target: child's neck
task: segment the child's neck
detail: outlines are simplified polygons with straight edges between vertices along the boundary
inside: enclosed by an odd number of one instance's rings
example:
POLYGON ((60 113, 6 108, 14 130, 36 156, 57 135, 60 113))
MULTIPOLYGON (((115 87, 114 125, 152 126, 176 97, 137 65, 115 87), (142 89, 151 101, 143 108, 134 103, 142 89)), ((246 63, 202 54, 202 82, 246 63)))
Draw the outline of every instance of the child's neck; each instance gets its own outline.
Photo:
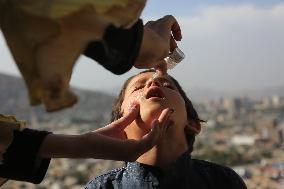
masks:
POLYGON ((149 165, 157 166, 163 169, 167 168, 170 164, 174 162, 178 157, 188 150, 188 146, 185 137, 179 138, 173 137, 175 136, 171 136, 169 137, 165 137, 161 139, 159 143, 149 151, 144 154, 137 159, 138 162, 141 163, 149 165))

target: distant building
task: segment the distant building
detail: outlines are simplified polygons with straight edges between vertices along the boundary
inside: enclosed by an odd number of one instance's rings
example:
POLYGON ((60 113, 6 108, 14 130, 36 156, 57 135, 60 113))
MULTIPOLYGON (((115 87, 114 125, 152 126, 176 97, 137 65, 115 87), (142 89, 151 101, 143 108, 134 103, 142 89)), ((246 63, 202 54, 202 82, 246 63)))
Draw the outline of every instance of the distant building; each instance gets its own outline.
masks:
POLYGON ((272 106, 276 108, 280 106, 281 106, 281 99, 278 95, 274 95, 274 97, 273 95, 271 100, 272 102, 272 106))
POLYGON ((263 127, 262 129, 261 127, 261 134, 260 132, 261 136, 261 140, 264 140, 265 141, 270 139, 271 137, 271 135, 268 128, 267 127, 263 127))
POLYGON ((238 145, 247 146, 251 146, 255 144, 255 138, 256 137, 252 136, 236 135, 232 137, 231 142, 234 145, 240 146, 238 145))
POLYGON ((227 98, 229 99, 224 99, 223 102, 223 106, 225 110, 227 110, 229 116, 233 118, 236 118, 240 116, 240 114, 242 106, 242 100, 239 98, 227 98))

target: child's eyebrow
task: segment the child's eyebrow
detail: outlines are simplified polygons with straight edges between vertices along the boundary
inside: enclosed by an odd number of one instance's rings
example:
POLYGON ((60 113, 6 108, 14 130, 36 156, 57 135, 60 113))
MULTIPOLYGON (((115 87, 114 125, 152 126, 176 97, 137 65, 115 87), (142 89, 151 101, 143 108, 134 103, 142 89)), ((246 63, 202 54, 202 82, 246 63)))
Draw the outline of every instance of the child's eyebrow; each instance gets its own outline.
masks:
POLYGON ((172 80, 168 78, 164 77, 159 77, 161 78, 156 78, 161 81, 166 81, 171 83, 172 84, 173 84, 172 80))
POLYGON ((133 83, 131 84, 130 84, 129 88, 133 88, 133 86, 135 86, 139 84, 144 83, 147 81, 147 78, 141 78, 137 80, 133 83))
POLYGON ((162 82, 164 81, 165 83, 165 81, 170 83, 172 85, 176 87, 176 86, 172 80, 170 78, 166 77, 165 77, 156 78, 162 82))

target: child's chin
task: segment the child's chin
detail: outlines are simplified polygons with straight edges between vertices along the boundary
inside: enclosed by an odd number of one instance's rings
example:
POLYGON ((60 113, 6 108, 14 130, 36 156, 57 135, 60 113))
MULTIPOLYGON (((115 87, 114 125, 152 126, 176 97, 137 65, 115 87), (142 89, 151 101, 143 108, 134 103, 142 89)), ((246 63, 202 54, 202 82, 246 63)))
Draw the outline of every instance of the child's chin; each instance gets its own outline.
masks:
POLYGON ((158 119, 162 111, 163 110, 150 111, 152 110, 145 110, 147 111, 140 112, 141 118, 142 121, 145 129, 151 129, 152 123, 155 119, 158 119))

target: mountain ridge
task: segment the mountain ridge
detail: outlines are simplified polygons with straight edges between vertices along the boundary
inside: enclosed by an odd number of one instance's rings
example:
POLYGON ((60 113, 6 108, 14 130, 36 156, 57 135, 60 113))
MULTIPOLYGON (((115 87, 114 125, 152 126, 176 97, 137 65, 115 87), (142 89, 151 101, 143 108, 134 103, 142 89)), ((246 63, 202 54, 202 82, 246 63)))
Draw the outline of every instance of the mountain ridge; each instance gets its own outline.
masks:
POLYGON ((78 96, 79 100, 77 104, 70 108, 65 109, 58 112, 50 113, 46 113, 44 109, 43 105, 32 107, 29 104, 29 100, 24 82, 21 78, 1 73, 0 74, 0 102, 1 104, 0 109, 0 113, 8 115, 15 115, 19 119, 27 120, 29 122, 32 118, 36 117, 37 120, 42 121, 68 122, 71 123, 88 123, 95 122, 99 124, 104 124, 109 120, 112 103, 114 99, 114 96, 108 94, 100 91, 95 91, 85 90, 74 88, 72 89, 74 93, 78 96))

